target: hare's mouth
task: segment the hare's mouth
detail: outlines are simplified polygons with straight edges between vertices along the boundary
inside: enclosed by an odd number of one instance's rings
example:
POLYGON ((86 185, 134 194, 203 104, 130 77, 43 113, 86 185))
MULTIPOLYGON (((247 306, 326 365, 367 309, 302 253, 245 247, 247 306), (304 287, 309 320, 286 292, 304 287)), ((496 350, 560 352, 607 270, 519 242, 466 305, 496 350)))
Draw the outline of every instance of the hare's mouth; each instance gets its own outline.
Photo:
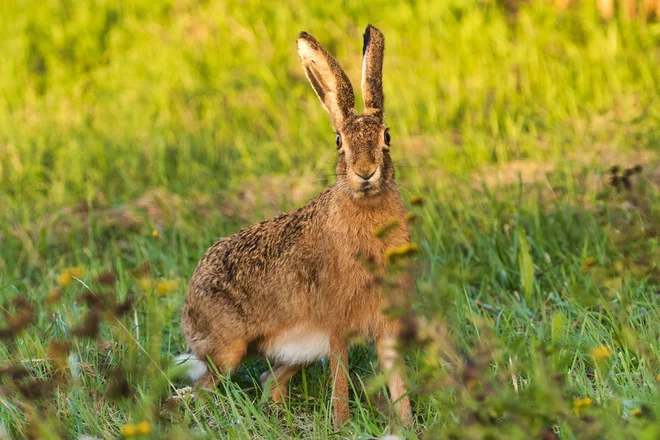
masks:
POLYGON ((360 189, 353 191, 354 198, 373 197, 380 193, 380 189, 378 186, 371 184, 367 185, 360 186, 360 189))

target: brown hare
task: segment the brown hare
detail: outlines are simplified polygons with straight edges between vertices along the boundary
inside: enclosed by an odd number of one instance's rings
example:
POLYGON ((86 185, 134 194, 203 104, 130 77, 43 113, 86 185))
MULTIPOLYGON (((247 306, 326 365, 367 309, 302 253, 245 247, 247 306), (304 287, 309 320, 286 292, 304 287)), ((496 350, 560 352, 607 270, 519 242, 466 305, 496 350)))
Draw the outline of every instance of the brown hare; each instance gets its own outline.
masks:
MULTIPOLYGON (((392 305, 378 286, 375 273, 384 270, 386 249, 402 246, 409 242, 404 206, 394 175, 389 149, 390 136, 384 122, 384 98, 382 84, 384 37, 380 31, 369 24, 364 35, 362 79, 361 85, 365 106, 362 116, 357 113, 351 83, 339 64, 310 33, 302 32, 297 39, 297 49, 307 77, 329 115, 336 134, 338 153, 335 184, 300 208, 251 226, 218 241, 203 256, 190 281, 182 317, 183 333, 192 352, 189 373, 200 387, 215 386, 215 376, 205 363, 209 361, 223 374, 237 369, 248 353, 257 353, 271 360, 275 368, 261 376, 264 386, 270 384, 271 398, 282 402, 288 382, 301 368, 329 356, 333 381, 333 407, 335 427, 349 419, 347 370, 349 338, 356 334, 375 339, 380 364, 389 374, 389 390, 399 416, 408 421, 411 410, 404 383, 396 368, 399 362, 395 348, 401 323, 385 316, 383 309, 392 305), (376 228, 393 219, 398 221, 384 239, 375 237, 376 228)), ((410 279, 402 284, 411 287, 410 279)))

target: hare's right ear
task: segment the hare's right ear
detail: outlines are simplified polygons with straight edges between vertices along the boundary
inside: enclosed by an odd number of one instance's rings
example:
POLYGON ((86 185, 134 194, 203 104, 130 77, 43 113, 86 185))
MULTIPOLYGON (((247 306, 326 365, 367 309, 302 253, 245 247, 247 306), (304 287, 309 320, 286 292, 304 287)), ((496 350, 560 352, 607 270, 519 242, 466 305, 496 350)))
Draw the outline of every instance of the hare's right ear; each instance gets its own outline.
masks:
POLYGON ((320 44, 314 37, 305 32, 301 32, 297 39, 297 49, 307 77, 329 115, 334 128, 339 131, 350 116, 356 115, 354 93, 349 79, 337 62, 320 44))

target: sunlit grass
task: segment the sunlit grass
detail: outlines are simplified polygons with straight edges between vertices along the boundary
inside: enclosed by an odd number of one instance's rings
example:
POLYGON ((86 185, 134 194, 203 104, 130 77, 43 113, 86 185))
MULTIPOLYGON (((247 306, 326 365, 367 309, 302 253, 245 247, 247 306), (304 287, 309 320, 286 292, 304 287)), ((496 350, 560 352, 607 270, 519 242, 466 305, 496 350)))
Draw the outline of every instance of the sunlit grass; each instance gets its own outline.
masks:
POLYGON ((416 419, 408 430, 393 417, 371 345, 352 349, 353 418, 340 436, 366 438, 391 433, 432 438, 538 438, 658 438, 660 357, 659 234, 660 29, 657 23, 601 21, 594 5, 584 1, 560 13, 538 1, 511 14, 489 2, 289 2, 152 2, 135 0, 118 9, 110 2, 10 2, 0 15, 0 284, 4 316, 0 321, 0 423, 13 437, 74 438, 78 436, 176 438, 331 438, 329 366, 322 362, 295 376, 285 408, 271 407, 257 380, 268 365, 254 360, 202 400, 187 388, 170 359, 186 349, 179 326, 186 283, 201 255, 214 240, 285 209, 299 206, 332 180, 334 133, 298 62, 294 41, 300 29, 314 34, 339 60, 359 87, 361 33, 368 22, 380 27, 387 39, 384 83, 398 177, 412 216, 415 246, 389 251, 392 262, 414 258, 420 292, 412 298, 416 320, 406 319, 408 375, 416 419))

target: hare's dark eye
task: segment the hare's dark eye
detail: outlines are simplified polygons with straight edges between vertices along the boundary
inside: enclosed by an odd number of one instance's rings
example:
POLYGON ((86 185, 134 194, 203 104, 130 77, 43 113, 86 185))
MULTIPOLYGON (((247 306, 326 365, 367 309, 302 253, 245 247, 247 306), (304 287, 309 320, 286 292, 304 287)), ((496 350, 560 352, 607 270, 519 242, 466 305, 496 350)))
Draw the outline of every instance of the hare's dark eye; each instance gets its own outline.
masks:
POLYGON ((342 144, 342 138, 340 134, 337 134, 336 137, 336 144, 338 149, 341 148, 342 144))
POLYGON ((386 145, 388 146, 390 145, 391 137, 388 130, 387 129, 384 133, 384 140, 386 145))

